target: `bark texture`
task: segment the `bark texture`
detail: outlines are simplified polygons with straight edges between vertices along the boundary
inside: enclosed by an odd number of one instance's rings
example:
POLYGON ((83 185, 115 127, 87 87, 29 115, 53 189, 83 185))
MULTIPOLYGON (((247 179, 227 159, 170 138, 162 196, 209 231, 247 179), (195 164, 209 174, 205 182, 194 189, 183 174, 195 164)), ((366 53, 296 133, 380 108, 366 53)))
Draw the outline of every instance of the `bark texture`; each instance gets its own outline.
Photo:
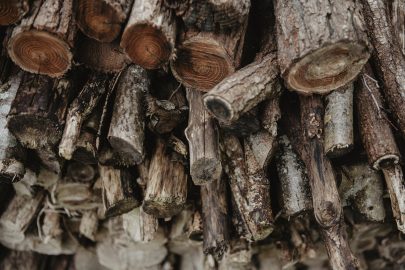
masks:
POLYGON ((10 25, 20 21, 29 10, 30 2, 29 0, 17 0, 15 1, 1 1, 0 4, 0 25, 10 25))
POLYGON ((405 2, 402 0, 393 0, 391 6, 391 18, 392 24, 394 28, 394 32, 396 36, 397 40, 402 51, 403 55, 405 55, 405 2))

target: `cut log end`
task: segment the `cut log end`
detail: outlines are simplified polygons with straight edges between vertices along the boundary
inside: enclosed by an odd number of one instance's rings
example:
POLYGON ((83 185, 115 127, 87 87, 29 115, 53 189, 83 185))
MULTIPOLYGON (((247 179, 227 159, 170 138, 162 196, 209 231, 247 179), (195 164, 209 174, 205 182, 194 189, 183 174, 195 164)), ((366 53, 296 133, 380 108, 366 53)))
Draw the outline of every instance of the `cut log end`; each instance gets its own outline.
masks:
POLYGON ((72 56, 70 49, 67 43, 55 36, 43 31, 32 30, 19 33, 11 38, 8 44, 8 49, 11 59, 24 70, 33 73, 43 74, 52 77, 58 77, 64 74, 68 70, 70 69, 72 56))
POLYGON ((162 31, 159 29, 147 24, 138 24, 126 29, 122 37, 121 46, 133 62, 147 69, 157 69, 163 67, 169 60, 173 49, 170 43, 162 31))
POLYGON ((359 73, 370 57, 370 53, 367 47, 358 43, 339 42, 334 44, 323 47, 308 54, 292 65, 290 69, 285 72, 284 76, 288 88, 295 90, 304 94, 310 94, 315 93, 324 94, 343 86, 353 80, 359 73))
POLYGON ((194 184, 198 185, 202 185, 213 180, 214 179, 219 179, 221 175, 222 169, 221 163, 218 159, 208 158, 202 158, 193 163, 191 170, 191 174, 194 184))
POLYGON ((17 160, 13 159, 5 159, 0 161, 0 178, 8 179, 11 183, 15 183, 19 181, 24 177, 25 171, 25 167, 23 163, 17 160))
POLYGON ((121 138, 113 136, 109 136, 108 139, 109 143, 110 143, 114 150, 120 152, 121 154, 125 159, 130 161, 130 163, 134 163, 139 164, 143 161, 144 155, 145 154, 138 151, 138 150, 133 147, 133 145, 125 141, 121 138))
POLYGON ((203 101, 205 106, 211 114, 212 114, 218 119, 224 122, 228 122, 232 119, 234 118, 233 113, 232 105, 226 100, 219 96, 208 94, 204 96, 203 101))
POLYGON ((105 1, 93 0, 78 0, 77 19, 77 24, 81 31, 88 36, 92 38, 101 42, 112 42, 120 33, 123 20, 119 15, 115 9, 105 1))
POLYGON ((176 60, 171 63, 173 73, 176 78, 187 87, 193 88, 205 92, 211 89, 234 71, 234 67, 230 57, 224 48, 215 42, 208 42, 201 39, 203 38, 192 38, 183 44, 177 51, 176 60))
POLYGON ((353 145, 349 144, 336 144, 338 145, 334 145, 329 148, 326 148, 325 151, 326 155, 331 158, 340 157, 350 153, 353 148, 353 145))
POLYGON ((387 164, 398 164, 399 162, 399 156, 395 154, 388 154, 378 158, 372 165, 372 166, 375 170, 379 170, 387 164))
POLYGON ((28 1, 9 1, 5 0, 7 1, 0 1, 0 25, 8 25, 13 24, 17 22, 28 12, 29 8, 29 6, 28 1))
POLYGON ((168 200, 161 201, 153 200, 155 201, 149 200, 144 200, 142 207, 142 208, 146 214, 152 215, 158 218, 169 218, 176 215, 181 212, 184 207, 185 201, 179 201, 167 199, 168 200))
POLYGON ((139 201, 135 198, 129 197, 131 198, 126 198, 117 202, 117 203, 111 205, 106 209, 105 213, 105 217, 109 218, 121 215, 128 212, 137 207, 140 205, 139 201))

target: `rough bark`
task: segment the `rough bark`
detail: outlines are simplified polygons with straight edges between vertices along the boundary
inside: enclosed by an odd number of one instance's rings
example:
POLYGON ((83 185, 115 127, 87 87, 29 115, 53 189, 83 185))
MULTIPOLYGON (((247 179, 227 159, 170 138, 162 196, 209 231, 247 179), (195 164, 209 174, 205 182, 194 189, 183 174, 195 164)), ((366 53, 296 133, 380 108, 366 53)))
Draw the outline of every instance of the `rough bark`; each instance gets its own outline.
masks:
POLYGON ((259 132, 261 128, 261 124, 259 120, 258 113, 258 108, 256 107, 244 114, 236 121, 232 123, 224 122, 219 121, 219 125, 223 131, 234 135, 239 137, 243 137, 248 136, 253 133, 259 132))
POLYGON ((172 58, 176 39, 176 23, 173 12, 163 5, 163 1, 155 0, 137 0, 134 4, 128 21, 121 40, 121 46, 133 62, 147 69, 155 69, 160 68, 166 65, 170 58, 172 58))
POLYGON ((186 87, 206 92, 210 90, 227 76, 233 73, 240 65, 245 33, 247 24, 247 19, 238 27, 225 33, 221 32, 197 32, 190 29, 185 32, 181 38, 181 45, 177 46, 176 58, 171 61, 171 68, 174 76, 186 87))
POLYGON ((353 85, 351 83, 339 89, 334 91, 326 96, 326 106, 324 120, 325 132, 324 130, 325 136, 324 149, 326 154, 330 157, 335 157, 342 156, 350 152, 354 145, 353 116, 353 85))
POLYGON ((187 98, 189 102, 189 108, 190 108, 188 125, 185 131, 185 134, 189 144, 190 160, 190 174, 195 185, 201 185, 212 181, 220 178, 222 172, 222 168, 219 147, 218 136, 219 136, 216 124, 213 119, 204 108, 202 100, 202 95, 199 91, 192 89, 187 89, 187 98))
POLYGON ((0 4, 0 25, 10 25, 15 23, 21 20, 29 10, 30 2, 29 0, 17 0, 13 1, 1 1, 0 4))
POLYGON ((145 70, 137 65, 132 65, 121 75, 117 85, 115 102, 108 134, 108 140, 112 147, 129 161, 128 164, 133 165, 141 163, 145 155, 144 144, 144 131, 145 127, 144 122, 144 98, 149 89, 150 82, 145 70))
POLYGON ((203 216, 203 249, 205 254, 211 254, 219 261, 228 248, 230 233, 227 228, 229 224, 228 219, 227 191, 225 177, 220 179, 217 179, 201 187, 202 214, 203 216))
POLYGON ((108 166, 99 165, 99 170, 103 185, 103 200, 106 211, 105 214, 106 217, 111 217, 123 214, 130 211, 141 204, 138 198, 139 194, 139 189, 136 184, 134 177, 128 169, 119 169, 108 166))
POLYGON ((265 238, 274 230, 272 209, 270 203, 270 183, 263 168, 259 165, 257 157, 253 151, 246 144, 244 151, 237 137, 230 135, 224 135, 222 145, 224 156, 224 169, 228 176, 233 198, 237 207, 237 212, 242 220, 244 237, 250 241, 257 241, 265 238))
POLYGON ((276 160, 277 170, 281 187, 281 200, 284 214, 288 217, 298 215, 303 212, 312 208, 312 201, 308 178, 306 172, 305 166, 292 147, 290 141, 287 136, 283 135, 278 138, 279 144, 279 149, 276 160))
POLYGON ((77 4, 76 16, 77 24, 82 32, 89 37, 101 42, 111 42, 117 38, 121 32, 122 25, 126 22, 128 16, 132 6, 133 0, 79 0, 77 4))
POLYGON ((353 0, 336 3, 332 1, 323 1, 319 3, 315 0, 307 1, 291 0, 285 1, 277 0, 275 6, 275 11, 277 23, 278 45, 278 60, 282 75, 288 88, 305 94, 316 93, 326 93, 343 86, 355 79, 370 56, 370 48, 365 31, 363 19, 360 13, 360 7, 357 2, 353 0))
POLYGON ((171 153, 167 151, 167 148, 163 140, 158 139, 156 143, 156 148, 151 158, 151 164, 150 162, 148 181, 143 203, 142 208, 146 213, 160 218, 163 217, 167 218, 175 215, 182 210, 186 201, 187 193, 187 175, 184 166, 179 158, 176 158, 176 153, 171 153))
POLYGON ((61 138, 67 109, 71 98, 75 90, 73 86, 72 78, 66 77, 58 79, 54 81, 43 75, 39 75, 24 73, 22 80, 8 115, 8 128, 22 144, 25 147, 33 149, 48 148, 55 146, 61 138))
POLYGON ((33 252, 31 251, 10 251, 2 261, 0 265, 0 268, 4 270, 16 270, 14 269, 22 270, 26 270, 39 269, 40 265, 44 261, 44 257, 43 256, 39 256, 33 252))
POLYGON ((110 43, 103 43, 90 39, 91 38, 82 37, 79 41, 77 45, 77 51, 75 55, 75 59, 89 68, 100 72, 113 73, 119 72, 125 68, 130 62, 129 58, 125 54, 119 46, 118 40, 110 43))
POLYGON ((94 210, 90 210, 84 212, 81 218, 79 231, 80 231, 81 236, 91 240, 92 242, 96 241, 96 236, 98 229, 99 222, 97 214, 98 213, 94 210))
POLYGON ((402 0, 393 0, 391 6, 391 18, 392 24, 394 28, 394 32, 400 47, 402 51, 403 55, 405 55, 405 2, 402 0))
POLYGON ((81 127, 86 119, 91 113, 96 106, 100 98, 106 90, 108 77, 107 75, 94 73, 90 77, 78 95, 69 107, 66 118, 66 122, 61 141, 59 145, 59 155, 69 161, 72 157, 76 143, 80 134, 81 127))
POLYGON ((57 174, 60 174, 62 169, 65 162, 66 161, 61 158, 60 158, 54 150, 55 149, 48 147, 44 147, 46 148, 41 148, 37 149, 34 151, 41 165, 45 168, 57 174))
POLYGON ((76 25, 73 16, 73 0, 64 1, 58 0, 34 0, 29 13, 14 30, 8 44, 8 51, 12 60, 24 70, 34 73, 44 74, 53 77, 59 77, 71 68, 72 50, 76 33, 76 25))
POLYGON ((279 102, 280 98, 278 96, 277 98, 271 99, 264 102, 263 107, 259 115, 259 116, 261 123, 262 128, 268 131, 271 136, 275 138, 277 136, 278 122, 281 117, 281 112, 279 102))
POLYGON ((403 109, 403 105, 405 101, 405 59, 402 54, 401 50, 393 31, 385 1, 377 0, 362 0, 365 19, 367 24, 372 43, 375 49, 373 57, 377 74, 384 84, 383 91, 388 104, 398 125, 404 136, 405 136, 405 112, 403 109))

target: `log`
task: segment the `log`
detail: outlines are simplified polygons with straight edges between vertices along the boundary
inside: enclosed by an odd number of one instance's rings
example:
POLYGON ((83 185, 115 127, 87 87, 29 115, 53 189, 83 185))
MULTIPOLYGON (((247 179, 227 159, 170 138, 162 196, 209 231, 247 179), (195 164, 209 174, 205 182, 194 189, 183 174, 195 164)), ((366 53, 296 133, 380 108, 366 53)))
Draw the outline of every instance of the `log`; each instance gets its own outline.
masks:
POLYGON ((138 198, 139 194, 139 189, 136 185, 135 179, 129 169, 118 169, 111 166, 107 166, 99 165, 99 170, 100 176, 102 180, 103 186, 103 199, 105 210, 106 210, 105 215, 107 217, 112 217, 126 213, 139 206, 140 202, 138 198))
POLYGON ((8 51, 12 60, 24 70, 29 72, 43 74, 53 77, 58 77, 62 75, 71 68, 72 52, 76 31, 76 27, 73 16, 73 0, 64 1, 58 0, 33 0, 30 11, 17 27, 16 26, 8 43, 8 51))
POLYGON ((283 135, 278 138, 279 146, 279 151, 277 152, 276 161, 277 171, 281 187, 281 197, 283 213, 288 217, 296 216, 312 208, 312 201, 308 177, 306 173, 305 165, 294 150, 289 139, 286 135, 283 135))
POLYGON ((405 55, 405 2, 401 0, 393 0, 391 6, 391 19, 394 30, 395 35, 399 43, 399 45, 402 50, 403 55, 405 55))
POLYGON ((44 263, 45 256, 39 256, 33 252, 31 251, 10 251, 2 261, 0 264, 0 268, 4 270, 13 270, 17 269, 21 270, 25 270, 40 269, 40 265, 44 263))
POLYGON ((204 108, 202 100, 202 95, 199 91, 192 89, 187 89, 187 98, 189 102, 189 108, 190 108, 188 125, 185 131, 185 134, 189 144, 190 158, 190 174, 195 185, 202 185, 217 179, 221 178, 222 168, 219 147, 218 136, 219 136, 217 128, 213 118, 208 113, 204 108))
POLYGON ((93 73, 88 80, 78 95, 69 107, 66 118, 66 122, 62 138, 59 145, 59 155, 69 161, 72 157, 76 143, 80 134, 81 127, 86 119, 91 113, 96 106, 104 92, 106 92, 108 76, 103 74, 93 73))
POLYGON ((127 19, 132 6, 133 0, 79 0, 77 4, 76 15, 77 24, 80 30, 87 36, 100 42, 111 42, 117 38, 121 32, 122 25, 126 22, 127 19))
POLYGON ((95 248, 87 247, 80 247, 75 254, 73 260, 74 260, 74 264, 75 270, 107 270, 109 269, 100 264, 98 260, 95 248))
POLYGON ((359 4, 352 0, 341 3, 324 1, 320 3, 314 0, 302 2, 295 0, 282 1, 278 0, 275 5, 275 10, 277 25, 278 60, 282 76, 288 88, 304 94, 318 93, 324 94, 343 86, 355 79, 370 56, 371 48, 368 41, 359 4))
POLYGON ((272 209, 270 203, 270 184, 265 172, 258 161, 257 157, 250 147, 245 144, 245 150, 242 146, 237 137, 230 135, 224 135, 222 139, 223 141, 221 146, 224 156, 224 169, 229 178, 229 183, 233 198, 237 207, 236 211, 242 220, 243 232, 245 238, 250 241, 257 241, 265 238, 274 230, 272 209))
POLYGON ((229 224, 228 219, 227 190, 225 179, 222 177, 202 186, 201 187, 202 214, 203 218, 203 248, 204 254, 212 254, 217 260, 221 259, 228 248, 230 236, 230 233, 228 229, 229 224))
POLYGON ((348 153, 352 150, 354 143, 353 118, 353 84, 349 84, 332 92, 326 96, 326 106, 324 119, 325 133, 324 151, 327 156, 332 158, 342 156, 348 153))
POLYGON ((200 32, 189 29, 182 35, 180 44, 176 49, 176 58, 170 62, 172 72, 178 81, 188 88, 192 88, 198 90, 206 92, 210 90, 239 67, 241 62, 241 55, 244 44, 244 39, 247 23, 247 18, 238 27, 230 31, 224 32, 200 32))
POLYGON ((222 270, 233 269, 238 269, 242 270, 244 269, 248 270, 253 268, 252 259, 253 253, 250 244, 246 240, 242 239, 232 239, 230 246, 230 248, 225 255, 223 259, 219 264, 218 270, 222 270))
POLYGON ((306 165, 313 201, 314 214, 317 222, 320 226, 320 232, 326 247, 331 265, 333 269, 359 269, 358 261, 350 249, 348 242, 345 236, 345 225, 343 219, 342 208, 336 184, 334 172, 331 163, 324 153, 323 146, 323 115, 324 109, 320 96, 313 95, 308 97, 300 96, 300 120, 291 110, 283 112, 286 116, 284 119, 284 129, 287 133, 293 147, 306 165), (295 129, 287 128, 294 125, 295 129))
POLYGON ((63 168, 65 160, 61 159, 55 152, 53 148, 47 147, 43 148, 37 149, 34 152, 40 163, 44 168, 51 171, 56 174, 60 174, 63 168))
MULTIPOLYGON (((75 55, 75 59, 80 63, 84 64, 87 68, 92 69, 99 72, 112 73, 116 73, 122 71, 130 62, 129 58, 125 54, 120 47, 118 41, 116 41, 109 43, 102 43, 92 39, 86 37, 82 37, 79 41, 77 45, 77 51, 75 55)), ((92 2, 90 1, 84 1, 87 2, 92 2)))
POLYGON ((82 216, 81 218, 79 232, 80 230, 80 235, 94 242, 96 241, 96 235, 98 230, 99 222, 98 218, 97 213, 94 209, 89 211, 85 211, 82 216))
POLYGON ((117 85, 114 109, 113 110, 112 117, 108 134, 108 138, 109 142, 116 152, 118 152, 128 160, 128 165, 133 165, 141 163, 145 155, 144 144, 145 135, 144 134, 144 117, 144 97, 148 90, 150 82, 145 70, 139 66, 131 65, 121 75, 117 85))
POLYGON ((167 149, 163 140, 158 139, 156 143, 155 150, 150 163, 148 181, 142 206, 142 208, 146 213, 159 218, 166 218, 174 216, 182 210, 186 202, 187 192, 187 175, 183 164, 177 159, 176 161, 176 153, 166 153, 167 149))
POLYGON ((384 1, 378 0, 374 1, 366 0, 362 0, 364 15, 367 25, 371 42, 375 49, 373 57, 374 65, 373 66, 379 78, 383 83, 383 92, 388 105, 396 122, 403 135, 405 136, 405 112, 402 107, 405 101, 405 97, 403 93, 405 92, 405 71, 403 67, 405 66, 405 59, 402 54, 401 48, 395 36, 389 17, 387 8, 388 4, 384 1))
POLYGON ((35 196, 36 191, 37 187, 37 174, 33 171, 30 169, 26 169, 26 171, 23 177, 20 181, 13 183, 13 185, 12 186, 17 196, 27 196, 31 197, 35 196))
POLYGON ((193 249, 197 247, 202 247, 203 233, 203 220, 200 211, 193 206, 189 204, 177 215, 172 219, 172 225, 170 229, 169 238, 170 240, 169 245, 169 249, 173 252, 180 255, 186 252, 189 248, 193 249))
POLYGON ((156 0, 137 0, 134 4, 130 15, 122 36, 120 45, 135 64, 147 69, 157 69, 165 66, 173 55, 175 47, 176 35, 176 23, 173 12, 164 6, 162 1, 156 0))
POLYGON ((48 148, 55 146, 59 141, 61 137, 67 109, 75 89, 72 77, 66 77, 58 79, 54 81, 43 75, 39 75, 24 73, 22 80, 8 115, 8 128, 21 143, 25 147, 33 149, 48 148))
POLYGON ((10 25, 19 22, 26 14, 29 10, 30 2, 29 0, 20 0, 16 1, 1 1, 0 4, 0 25, 10 25))
POLYGON ((271 136, 276 137, 278 133, 277 131, 278 127, 277 123, 281 117, 281 112, 279 104, 280 97, 272 99, 271 99, 264 102, 263 107, 259 115, 259 116, 261 123, 262 128, 268 131, 271 136))
POLYGON ((277 147, 277 142, 276 138, 272 136, 269 132, 265 130, 260 131, 249 135, 244 138, 244 147, 246 154, 245 160, 249 163, 250 161, 254 164, 247 164, 252 166, 250 173, 255 173, 260 170, 261 170, 265 173, 269 164, 273 158, 275 154, 277 147), (247 156, 249 151, 249 159, 247 156))
POLYGON ((219 125, 224 132, 235 135, 235 136, 242 137, 248 136, 253 133, 259 132, 261 128, 261 124, 259 120, 258 109, 256 106, 255 108, 244 114, 236 121, 232 123, 224 122, 219 121, 219 125))
POLYGON ((62 243, 62 237, 63 231, 61 225, 61 218, 60 214, 51 209, 44 209, 42 221, 41 218, 41 212, 37 215, 40 223, 40 228, 38 228, 39 236, 40 239, 43 244, 42 250, 37 248, 36 249, 37 252, 48 254, 53 254, 57 249, 61 249, 62 243))
POLYGON ((95 177, 97 172, 93 166, 86 164, 85 164, 78 162, 73 161, 68 165, 66 169, 67 171, 67 175, 72 178, 72 180, 79 182, 86 183, 92 183, 94 178, 95 177))
POLYGON ((7 127, 7 115, 10 110, 13 101, 15 97, 22 78, 22 74, 20 71, 19 73, 10 78, 5 84, 1 86, 2 90, 0 94, 0 130, 2 130, 0 144, 0 176, 3 180, 7 180, 9 182, 17 182, 21 180, 25 173, 25 168, 24 163, 26 156, 26 154, 17 140, 7 127))
POLYGON ((126 232, 130 235, 133 241, 138 242, 150 242, 156 237, 159 226, 158 219, 144 212, 141 207, 134 209, 127 213, 123 214, 122 219, 123 217, 123 227, 126 232))

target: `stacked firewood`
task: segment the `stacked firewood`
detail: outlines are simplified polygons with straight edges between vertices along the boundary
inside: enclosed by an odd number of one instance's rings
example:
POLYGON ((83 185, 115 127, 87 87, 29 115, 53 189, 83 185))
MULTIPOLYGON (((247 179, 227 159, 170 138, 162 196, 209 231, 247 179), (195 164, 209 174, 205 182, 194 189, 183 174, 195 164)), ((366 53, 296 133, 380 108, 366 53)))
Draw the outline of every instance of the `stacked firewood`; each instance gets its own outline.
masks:
POLYGON ((401 154, 405 147, 405 0, 347 0, 343 1, 249 0, 0 0, 0 33, 3 40, 0 59, 0 219, 1 269, 149 269, 400 269, 405 263, 405 184, 401 154))

